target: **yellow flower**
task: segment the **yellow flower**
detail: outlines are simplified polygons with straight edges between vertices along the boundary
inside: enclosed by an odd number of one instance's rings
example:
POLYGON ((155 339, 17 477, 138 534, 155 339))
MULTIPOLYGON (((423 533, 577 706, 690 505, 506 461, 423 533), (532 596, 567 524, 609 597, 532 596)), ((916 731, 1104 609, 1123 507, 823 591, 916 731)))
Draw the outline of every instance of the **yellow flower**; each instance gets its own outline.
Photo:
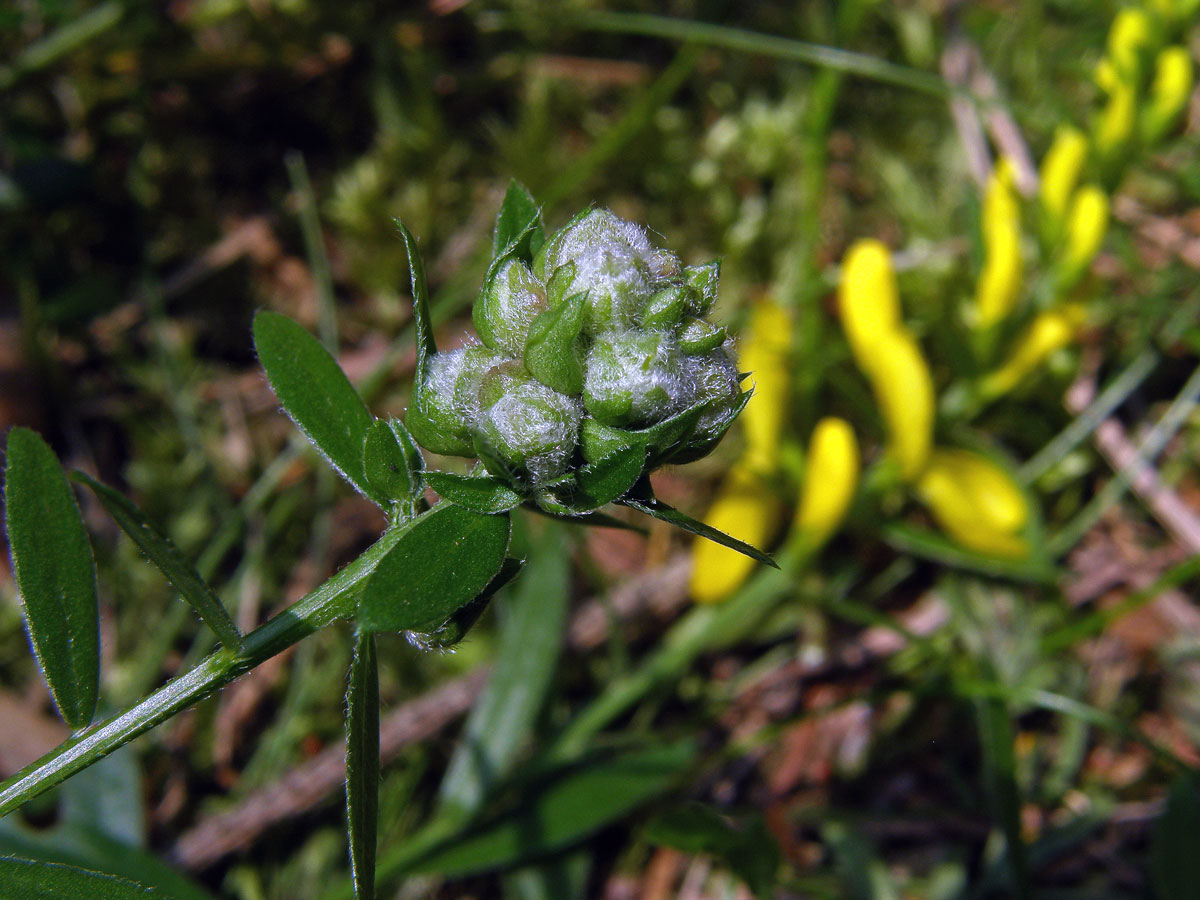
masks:
POLYGON ((879 408, 885 422, 888 434, 888 453, 898 465, 901 477, 910 482, 919 475, 926 462, 931 444, 935 405, 934 385, 928 364, 916 340, 905 330, 896 330, 873 346, 873 365, 868 372, 879 408))
POLYGON ((1088 140, 1082 131, 1070 126, 1060 126, 1056 131, 1054 139, 1042 162, 1040 177, 1040 200, 1048 225, 1050 243, 1054 242, 1060 232, 1067 208, 1088 154, 1088 140))
POLYGON ((1113 20, 1108 37, 1108 56, 1119 77, 1132 86, 1136 86, 1139 81, 1143 58, 1153 43, 1153 23, 1149 15, 1143 9, 1136 7, 1126 7, 1118 12, 1113 20))
POLYGON ((1019 203, 1014 185, 1014 175, 1010 161, 1003 158, 994 169, 986 188, 981 219, 981 229, 985 252, 985 262, 977 285, 976 298, 976 324, 982 328, 990 327, 1007 317, 1015 305, 1020 291, 1022 267, 1020 244, 1021 231, 1019 203))
POLYGON ((1060 308, 1038 314, 1018 341, 1012 353, 1006 362, 983 379, 980 386, 981 392, 985 397, 992 398, 1009 391, 1041 364, 1046 358, 1072 341, 1084 317, 1083 307, 1078 304, 1067 304, 1060 308))
POLYGON ((765 474, 772 472, 778 467, 779 453, 787 411, 791 376, 789 357, 792 338, 792 323, 786 311, 776 303, 768 301, 757 306, 752 314, 747 335, 739 351, 739 368, 751 373, 755 392, 740 417, 745 441, 743 464, 748 469, 765 474))
POLYGON ((1136 115, 1136 91, 1134 86, 1126 82, 1116 83, 1110 93, 1108 102, 1095 126, 1094 143, 1099 156, 1111 164, 1118 160, 1127 147, 1134 130, 1136 115))
POLYGON ((1187 104, 1192 90, 1194 77, 1192 60, 1187 48, 1180 46, 1171 46, 1159 53, 1156 60, 1154 81, 1151 86, 1149 103, 1142 111, 1140 124, 1142 139, 1148 144, 1155 144, 1169 133, 1187 104))
POLYGON ((825 417, 816 424, 811 438, 800 499, 794 522, 795 533, 807 548, 816 549, 830 537, 841 523, 853 498, 857 486, 860 463, 858 444, 852 427, 845 420, 834 417, 825 417))
POLYGON ((1097 185, 1086 185, 1077 192, 1071 204, 1065 226, 1064 244, 1056 269, 1059 290, 1064 291, 1073 286, 1086 271, 1099 250, 1107 230, 1109 214, 1109 200, 1107 194, 1097 185))
POLYGON ((1030 551, 1028 543, 1021 535, 1029 514, 1025 497, 1006 471, 983 455, 966 450, 938 448, 931 453, 928 464, 916 485, 916 493, 948 535, 963 546, 986 554, 1010 558, 1024 558, 1030 551))
MULTIPOLYGON (((777 530, 782 512, 779 496, 755 474, 738 465, 729 471, 715 499, 703 519, 706 524, 756 547, 765 548, 777 530)), ((758 563, 742 554, 702 538, 695 538, 692 551, 691 595, 699 603, 713 603, 725 599, 745 582, 758 563)))
POLYGON ((888 248, 878 240, 864 239, 854 243, 847 252, 843 262, 839 291, 839 305, 843 330, 860 369, 869 372, 875 358, 872 347, 879 338, 901 327, 900 305, 897 286, 888 248))

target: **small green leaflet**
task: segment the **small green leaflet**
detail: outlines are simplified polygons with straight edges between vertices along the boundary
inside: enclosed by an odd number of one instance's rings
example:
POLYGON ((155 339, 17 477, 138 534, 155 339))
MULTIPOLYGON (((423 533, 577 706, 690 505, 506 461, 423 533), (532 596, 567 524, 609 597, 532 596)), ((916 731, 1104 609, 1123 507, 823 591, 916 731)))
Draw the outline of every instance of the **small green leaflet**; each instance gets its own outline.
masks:
POLYGON ((377 500, 367 484, 363 468, 363 446, 372 418, 365 404, 335 360, 320 342, 297 323, 283 315, 264 310, 256 315, 253 327, 255 348, 269 381, 286 412, 310 441, 342 476, 362 493, 377 500))
POLYGON ((16 581, 33 647, 55 702, 65 721, 75 729, 89 724, 96 710, 99 673, 99 649, 97 591, 92 549, 75 498, 53 451, 34 431, 16 426, 8 434, 5 488, 6 523, 16 581))
POLYGON ((234 653, 240 651, 242 640, 240 634, 225 608, 210 588, 167 537, 157 530, 141 510, 126 497, 82 472, 72 472, 71 479, 90 488, 112 517, 148 558, 166 577, 171 584, 217 635, 225 647, 234 653))
POLYGON ((486 476, 467 476, 451 473, 431 471, 426 476, 429 485, 444 499, 478 513, 493 514, 511 510, 522 503, 523 497, 498 479, 486 476))
POLYGON ((407 526, 395 545, 380 562, 367 582, 359 602, 358 619, 360 627, 367 631, 434 632, 462 607, 480 595, 502 568, 511 533, 511 523, 507 514, 483 515, 454 504, 444 502, 407 526))
POLYGON ((422 492, 421 474, 424 468, 423 459, 417 446, 401 422, 390 419, 374 421, 368 429, 363 450, 363 466, 366 482, 375 497, 385 501, 414 502, 422 492))
POLYGON ((529 191, 514 179, 510 183, 497 216, 494 230, 492 254, 494 258, 511 249, 513 254, 527 263, 537 253, 545 239, 540 216, 541 211, 529 191))
POLYGON ((9 857, 0 859, 0 884, 4 888, 4 899, 23 900, 173 900, 170 896, 125 879, 60 864, 35 861, 9 857))
POLYGON ((347 692, 346 741, 346 802, 352 878, 356 900, 374 900, 380 768, 380 718, 378 669, 374 635, 359 632, 356 636, 347 692))
POLYGON ((616 500, 627 493, 641 476, 646 460, 646 449, 636 446, 616 451, 594 463, 587 463, 579 469, 576 478, 579 493, 574 499, 573 506, 594 509, 616 500))

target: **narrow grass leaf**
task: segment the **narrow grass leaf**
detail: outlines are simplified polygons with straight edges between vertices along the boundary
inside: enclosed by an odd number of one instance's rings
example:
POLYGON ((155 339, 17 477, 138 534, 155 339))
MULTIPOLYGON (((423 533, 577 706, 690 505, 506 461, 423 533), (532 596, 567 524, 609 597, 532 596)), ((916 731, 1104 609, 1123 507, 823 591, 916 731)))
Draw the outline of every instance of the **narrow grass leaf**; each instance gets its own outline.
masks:
POLYGON ((507 775, 550 690, 559 660, 569 598, 569 565, 561 527, 547 527, 537 541, 518 590, 512 593, 501 628, 499 651, 489 683, 473 706, 440 789, 440 806, 453 816, 466 816, 477 811, 499 781, 507 775))
POLYGON ((1049 584, 1053 583, 1056 577, 1053 568, 1036 558, 1022 561, 1007 560, 975 552, 954 543, 937 533, 898 522, 891 522, 882 525, 880 530, 884 540, 895 549, 954 568, 994 577, 1009 578, 1023 582, 1049 584))
POLYGON ((617 502, 688 532, 719 544, 777 569, 777 564, 770 556, 754 547, 685 514, 643 492, 642 496, 633 496, 622 498, 617 502))
POLYGON ((664 793, 694 757, 694 745, 686 742, 626 753, 613 759, 594 761, 551 778, 541 777, 524 791, 515 810, 408 865, 407 871, 435 873, 451 878, 489 870, 505 868, 573 846, 601 829, 621 819, 651 799, 664 793))
POLYGON ((983 698, 976 701, 975 706, 982 753, 983 775, 990 797, 993 816, 1005 839, 1005 854, 1011 879, 1010 888, 1014 897, 1023 900, 1032 896, 1026 846, 1022 837, 1020 816, 1021 800, 1017 782, 1012 723, 1006 702, 995 698, 983 698))
POLYGON ((675 848, 691 855, 712 854, 725 861, 733 872, 746 883, 755 897, 769 897, 774 893, 776 874, 781 862, 780 849, 761 816, 752 816, 738 822, 720 814, 713 808, 697 803, 663 810, 645 827, 644 838, 651 843, 675 848))
POLYGON ((8 434, 5 488, 6 523, 16 583, 21 597, 33 648, 55 702, 65 721, 75 729, 89 724, 96 709, 99 673, 99 644, 96 578, 91 546, 75 498, 53 451, 34 431, 16 426, 8 434))
POLYGON ((328 350, 299 324, 280 314, 263 310, 256 315, 253 327, 255 348, 269 381, 285 410, 304 434, 336 470, 360 492, 377 500, 367 485, 363 467, 363 447, 372 418, 365 404, 328 350))
POLYGON ((0 883, 3 887, 5 897, 17 900, 118 900, 175 900, 169 895, 122 878, 55 863, 42 862, 17 858, 0 858, 0 883))
POLYGON ((521 504, 523 498, 500 480, 492 477, 467 476, 451 473, 430 471, 426 475, 426 481, 442 498, 472 511, 484 514, 493 514, 508 511, 521 504))
POLYGON ((121 493, 79 471, 74 471, 71 479, 88 487, 96 496, 112 517, 147 557, 166 577, 171 584, 214 632, 226 648, 234 652, 240 651, 242 637, 220 600, 171 541, 156 528, 139 508, 121 493))
POLYGON ((1155 896, 1160 900, 1178 900, 1200 896, 1200 855, 1195 852, 1196 837, 1200 832, 1200 774, 1189 772, 1176 779, 1167 798, 1166 808, 1154 827, 1151 845, 1151 873, 1155 896))
POLYGON ((510 182, 496 219, 493 237, 493 257, 498 257, 510 250, 527 263, 538 250, 545 239, 540 217, 541 210, 526 187, 514 179, 510 182))
POLYGON ((507 515, 484 515, 451 503, 443 503, 407 527, 395 545, 380 562, 364 588, 358 607, 359 625, 367 631, 401 631, 432 632, 439 628, 458 610, 481 594, 503 566, 511 531, 511 523, 507 515))
POLYGON ((346 802, 352 878, 356 900, 373 900, 377 841, 380 765, 380 712, 378 668, 374 635, 360 632, 356 636, 346 700, 347 709, 346 724, 346 802))

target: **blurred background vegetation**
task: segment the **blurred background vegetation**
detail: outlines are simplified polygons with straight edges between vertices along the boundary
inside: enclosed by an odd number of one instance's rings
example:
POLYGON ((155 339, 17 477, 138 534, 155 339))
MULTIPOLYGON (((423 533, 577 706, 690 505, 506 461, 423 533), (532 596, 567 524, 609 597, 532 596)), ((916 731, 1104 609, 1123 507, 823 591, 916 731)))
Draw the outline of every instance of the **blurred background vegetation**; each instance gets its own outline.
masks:
MULTIPOLYGON (((814 422, 832 413, 853 422, 868 461, 887 437, 838 325, 837 265, 854 239, 876 237, 893 249, 907 326, 924 347, 941 400, 939 437, 1000 459, 1034 510, 1029 559, 995 559, 955 544, 897 487, 868 483, 839 534, 802 568, 753 573, 727 605, 688 610, 689 548, 676 534, 564 529, 517 517, 530 569, 452 654, 421 654, 397 638, 379 643, 385 723, 380 865, 384 897, 630 898, 1189 897, 1199 885, 1200 619, 1193 596, 1200 553, 1196 363, 1200 347, 1200 114, 1193 98, 1168 138, 1131 156, 1108 182, 1112 227, 1074 299, 1087 306, 1086 325, 1013 392, 978 409, 962 397, 981 365, 963 322, 985 255, 979 220, 992 155, 1042 157, 1062 124, 1088 129, 1106 97, 1095 76, 1121 3, 1086 0, 719 2, 319 2, 315 0, 17 0, 0 10, 0 423, 36 427, 65 460, 128 492, 218 586, 244 629, 292 602, 366 547, 385 524, 378 509, 337 482, 284 418, 251 353, 250 318, 262 306, 288 313, 328 340, 378 416, 404 411, 414 368, 406 265, 392 216, 421 238, 443 346, 462 340, 490 250, 492 218, 510 177, 528 185, 553 229, 593 202, 645 224, 688 263, 723 257, 719 318, 736 334, 765 297, 794 322, 775 493, 790 516, 814 422), (454 756, 462 718, 479 697, 466 729, 494 754, 492 769, 454 756), (480 694, 490 665, 507 678, 480 694)), ((336 898, 349 890, 339 765, 348 629, 331 627, 0 824, 0 849, 123 872, 183 898, 336 898)), ((114 713, 197 661, 215 642, 94 504, 85 505, 101 571, 105 709, 114 713)), ((66 737, 43 695, 7 570, 0 581, 0 769, 9 774, 66 737)), ((655 477, 659 496, 699 517, 746 444, 738 426, 711 458, 655 477)), ((1171 39, 1195 55, 1197 34, 1183 21, 1171 39)))

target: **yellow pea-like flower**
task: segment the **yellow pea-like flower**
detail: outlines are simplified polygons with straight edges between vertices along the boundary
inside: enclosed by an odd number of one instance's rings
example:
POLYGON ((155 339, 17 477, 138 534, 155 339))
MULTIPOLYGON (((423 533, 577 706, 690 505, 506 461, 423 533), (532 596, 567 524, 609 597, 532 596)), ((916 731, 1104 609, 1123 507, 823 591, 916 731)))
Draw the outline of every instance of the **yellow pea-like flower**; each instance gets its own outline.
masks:
POLYGON ((799 503, 793 524, 796 536, 807 548, 815 549, 824 544, 842 522, 853 498, 858 482, 860 463, 858 443, 851 425, 845 420, 834 417, 825 417, 816 424, 810 442, 799 503))
POLYGON ((1040 173, 1039 199, 1051 232, 1049 236, 1053 241, 1060 230, 1071 198, 1088 155, 1089 146, 1087 136, 1079 129, 1069 126, 1060 126, 1056 131, 1054 139, 1043 160, 1040 173))
POLYGON ((963 546, 986 554, 1011 558, 1025 558, 1031 549, 1020 533, 1028 520, 1029 511, 1024 495, 1004 470, 985 456, 966 450, 938 448, 930 454, 928 464, 916 485, 916 493, 946 533, 963 546))
POLYGON ((1108 227, 1109 213, 1109 197, 1101 188, 1095 185, 1086 185, 1077 192, 1071 204, 1065 224, 1063 248, 1056 267, 1059 290, 1066 290, 1073 286, 1086 271, 1099 251, 1108 227))
POLYGON ((980 390, 985 397, 993 398, 1011 390, 1038 367, 1053 353, 1071 343, 1084 319, 1084 310, 1081 304, 1067 304, 1060 308, 1040 313, 1017 341, 1013 351, 1006 361, 982 380, 980 390))
POLYGON ((792 323, 787 311, 774 302, 768 301, 757 306, 752 313, 746 337, 739 350, 739 367, 743 371, 752 373, 754 395, 740 416, 745 442, 743 465, 750 470, 766 474, 777 470, 782 436, 786 420, 791 377, 789 359, 792 340, 792 323))
POLYGON ((1186 106, 1193 88, 1194 78, 1193 62, 1187 48, 1180 46, 1171 46, 1159 53, 1156 59, 1154 79, 1150 88, 1149 104, 1143 109, 1140 123, 1142 140, 1148 144, 1157 143, 1170 132, 1186 106))
POLYGON ((935 390, 929 366, 917 342, 909 332, 901 329, 893 332, 873 346, 873 363, 868 373, 888 434, 888 453, 897 464, 902 478, 906 481, 914 480, 924 467, 931 445, 935 406, 935 390))
POLYGON ((1002 159, 993 172, 986 187, 981 220, 981 229, 985 252, 985 261, 976 289, 976 325, 987 328, 1006 318, 1012 311, 1018 298, 1022 276, 1020 211, 1012 166, 1008 159, 1002 159))
POLYGON ((854 243, 847 252, 843 262, 838 295, 842 326, 852 352, 860 369, 868 373, 876 357, 872 349, 878 339, 901 327, 900 305, 897 285, 889 251, 882 242, 872 239, 863 239, 854 243))
MULTIPOLYGON (((706 524, 756 547, 764 548, 774 536, 780 523, 782 508, 777 491, 773 490, 755 474, 738 465, 728 472, 716 498, 702 519, 706 524)), ((740 553, 702 538, 696 538, 693 544, 690 588, 692 596, 699 603, 714 603, 725 599, 745 582, 758 563, 740 553)))
POLYGON ((1113 20, 1108 37, 1108 56, 1118 75, 1127 83, 1136 86, 1139 81, 1143 57, 1153 42, 1153 22, 1145 10, 1135 6, 1130 6, 1119 11, 1113 20))
POLYGON ((1119 159, 1126 149, 1133 134, 1136 121, 1136 88, 1131 84, 1123 81, 1114 85, 1110 93, 1108 101, 1097 122, 1094 131, 1094 144, 1100 157, 1110 163, 1119 159))

